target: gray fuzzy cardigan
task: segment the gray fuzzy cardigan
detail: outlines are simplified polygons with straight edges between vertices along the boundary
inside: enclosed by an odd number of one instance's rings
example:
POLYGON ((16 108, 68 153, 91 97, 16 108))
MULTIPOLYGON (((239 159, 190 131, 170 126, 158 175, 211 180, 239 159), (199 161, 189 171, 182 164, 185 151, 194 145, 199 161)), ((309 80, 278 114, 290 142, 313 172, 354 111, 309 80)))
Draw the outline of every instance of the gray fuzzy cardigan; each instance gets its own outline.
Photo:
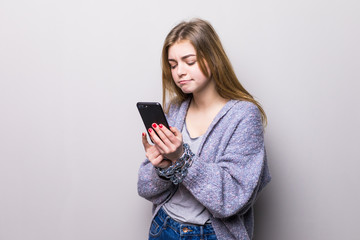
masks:
MULTIPOLYGON (((218 239, 223 240, 244 240, 251 239, 253 235, 254 219, 253 206, 259 192, 271 180, 267 164, 262 124, 260 111, 255 104, 246 101, 230 100, 226 104, 216 116, 205 134, 199 147, 192 165, 182 183, 199 202, 203 204, 212 215, 211 221, 218 239)), ((162 205, 173 195, 177 188, 174 184, 159 177, 151 163, 146 159, 140 167, 138 179, 138 194, 153 203, 153 210, 154 216, 162 205)), ((183 127, 190 100, 186 100, 181 105, 171 105, 167 118, 170 126, 174 126, 181 131, 183 127)))

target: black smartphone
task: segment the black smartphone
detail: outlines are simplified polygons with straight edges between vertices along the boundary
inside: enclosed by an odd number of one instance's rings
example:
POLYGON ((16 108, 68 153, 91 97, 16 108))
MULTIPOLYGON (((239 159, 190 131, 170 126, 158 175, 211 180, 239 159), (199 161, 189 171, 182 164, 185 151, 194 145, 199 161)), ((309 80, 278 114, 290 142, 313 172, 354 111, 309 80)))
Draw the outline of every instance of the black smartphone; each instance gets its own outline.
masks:
POLYGON ((138 109, 145 126, 147 132, 149 128, 152 128, 152 124, 154 123, 163 125, 169 129, 169 126, 163 110, 161 104, 157 102, 139 102, 138 101, 137 106, 138 109))

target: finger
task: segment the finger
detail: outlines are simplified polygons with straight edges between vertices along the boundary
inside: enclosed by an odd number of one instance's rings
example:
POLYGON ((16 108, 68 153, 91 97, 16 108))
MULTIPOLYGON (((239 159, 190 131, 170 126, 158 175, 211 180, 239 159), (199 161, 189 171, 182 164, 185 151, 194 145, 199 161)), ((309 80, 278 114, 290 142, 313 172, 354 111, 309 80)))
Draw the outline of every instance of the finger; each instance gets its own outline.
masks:
POLYGON ((149 160, 152 164, 152 165, 156 167, 160 165, 160 164, 163 160, 163 157, 160 153, 157 157, 149 159, 149 160))
POLYGON ((176 145, 180 142, 182 142, 182 136, 181 132, 174 127, 170 127, 170 130, 164 126, 161 128, 164 133, 172 143, 176 145))
POLYGON ((151 149, 150 150, 146 152, 146 158, 150 160, 150 161, 154 161, 152 160, 155 159, 161 155, 157 150, 155 151, 151 149))
POLYGON ((146 152, 148 148, 149 150, 149 147, 153 146, 149 144, 146 136, 146 133, 143 132, 142 135, 142 142, 145 150, 146 152))
POLYGON ((180 131, 179 131, 175 128, 169 128, 172 130, 170 130, 163 126, 159 125, 159 129, 160 127, 164 133, 168 138, 170 141, 171 142, 167 144, 168 150, 163 154, 165 158, 167 158, 171 160, 175 160, 179 158, 182 155, 183 151, 183 144, 182 135, 180 131))
POLYGON ((150 145, 152 146, 148 148, 146 152, 146 156, 150 161, 150 159, 154 159, 158 157, 160 154, 161 156, 161 154, 158 149, 157 149, 155 145, 150 145))
POLYGON ((161 139, 156 135, 155 131, 151 128, 148 129, 149 135, 151 138, 153 142, 158 148, 161 153, 165 153, 164 152, 167 148, 161 139))
POLYGON ((172 144, 170 140, 168 138, 166 134, 164 134, 163 130, 165 127, 161 124, 157 125, 156 123, 153 123, 152 126, 164 144, 165 145, 160 145, 158 146, 165 150, 165 148, 167 148, 172 144))

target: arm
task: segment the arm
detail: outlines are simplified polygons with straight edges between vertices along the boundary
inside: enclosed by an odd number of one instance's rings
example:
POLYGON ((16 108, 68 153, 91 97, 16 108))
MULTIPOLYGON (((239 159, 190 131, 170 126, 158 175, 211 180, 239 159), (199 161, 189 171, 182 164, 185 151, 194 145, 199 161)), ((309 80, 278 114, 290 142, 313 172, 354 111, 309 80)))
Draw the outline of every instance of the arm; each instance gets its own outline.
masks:
POLYGON ((155 204, 159 204, 166 200, 170 195, 174 191, 175 187, 170 181, 162 179, 158 176, 154 168, 154 167, 147 158, 141 165, 139 170, 138 181, 138 194, 143 197, 155 204))
POLYGON ((175 187, 171 181, 162 179, 157 173, 154 167, 166 168, 178 158, 179 158, 182 153, 182 140, 181 133, 174 128, 171 129, 176 133, 174 134, 164 126, 155 124, 152 126, 164 140, 168 144, 166 145, 154 132, 154 130, 149 129, 149 135, 155 144, 151 146, 147 141, 145 136, 143 133, 143 142, 147 158, 145 162, 141 165, 139 173, 138 188, 139 195, 151 201, 155 204, 158 204, 164 201, 171 193, 175 187), (170 138, 165 138, 164 129, 170 138))
MULTIPOLYGON (((145 132, 142 135, 142 140, 146 154, 146 159, 140 167, 138 178, 138 194, 143 197, 147 199, 155 204, 159 204, 166 200, 175 190, 176 186, 170 182, 172 181, 162 179, 157 173, 154 166, 162 168, 168 167, 171 163, 169 160, 165 159, 161 153, 156 145, 152 145, 148 143, 145 132)), ((159 140, 154 133, 153 130, 149 131, 149 135, 152 139, 154 141, 153 137, 156 137, 156 141, 159 142, 159 140)), ((157 124, 156 129, 159 130, 159 126, 157 124)))
POLYGON ((184 185, 193 195, 200 202, 217 218, 223 218, 232 216, 238 213, 244 213, 252 206, 256 198, 261 181, 266 158, 263 137, 263 129, 260 114, 256 107, 246 108, 246 114, 238 123, 231 136, 223 153, 216 158, 214 163, 208 163, 198 158, 194 159, 193 165, 189 168, 188 173, 183 182, 184 185))

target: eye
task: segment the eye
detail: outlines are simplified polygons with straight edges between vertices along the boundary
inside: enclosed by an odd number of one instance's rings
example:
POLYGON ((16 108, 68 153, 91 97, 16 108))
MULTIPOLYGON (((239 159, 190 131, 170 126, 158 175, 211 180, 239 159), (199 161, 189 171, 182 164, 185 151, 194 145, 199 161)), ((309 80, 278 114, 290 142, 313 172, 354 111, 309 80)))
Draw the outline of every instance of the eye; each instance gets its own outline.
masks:
POLYGON ((196 57, 192 56, 189 57, 185 59, 187 60, 185 61, 188 66, 190 66, 194 65, 197 61, 196 57))
POLYGON ((172 69, 176 68, 177 64, 177 62, 173 61, 169 61, 168 63, 170 68, 172 69))

